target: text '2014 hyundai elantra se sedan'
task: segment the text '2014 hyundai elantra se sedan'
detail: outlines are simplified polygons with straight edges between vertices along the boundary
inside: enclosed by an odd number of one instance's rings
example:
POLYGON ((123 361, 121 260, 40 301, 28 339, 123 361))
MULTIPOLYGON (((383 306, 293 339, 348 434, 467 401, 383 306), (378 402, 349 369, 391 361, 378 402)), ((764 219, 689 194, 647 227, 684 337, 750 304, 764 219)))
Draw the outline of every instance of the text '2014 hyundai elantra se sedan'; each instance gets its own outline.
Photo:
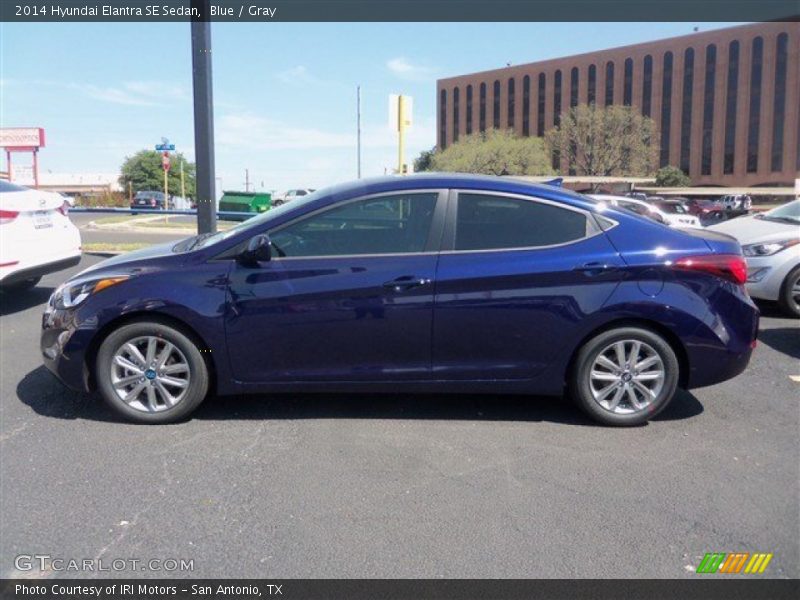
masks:
POLYGON ((702 387, 734 377, 746 367, 755 344, 759 314, 743 287, 747 272, 738 242, 726 235, 702 230, 677 230, 560 188, 501 178, 442 174, 359 181, 326 189, 251 219, 230 230, 137 251, 101 262, 67 281, 54 292, 44 315, 41 346, 46 366, 71 388, 86 391, 98 389, 109 406, 131 421, 166 423, 187 417, 209 394, 292 392, 470 392, 569 395, 596 421, 616 425, 642 424, 666 407, 678 388, 702 387))

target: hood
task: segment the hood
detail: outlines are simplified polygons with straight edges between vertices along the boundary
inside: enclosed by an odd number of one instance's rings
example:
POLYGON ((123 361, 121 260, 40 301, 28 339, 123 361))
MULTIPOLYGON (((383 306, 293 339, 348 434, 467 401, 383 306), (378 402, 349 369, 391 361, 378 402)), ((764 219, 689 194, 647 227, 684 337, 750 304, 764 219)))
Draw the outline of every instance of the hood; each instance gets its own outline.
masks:
POLYGON ((727 234, 736 238, 742 245, 765 242, 782 239, 791 238, 799 235, 799 230, 797 226, 784 222, 771 221, 766 219, 757 218, 757 216, 744 216, 713 225, 707 229, 727 234))
POLYGON ((124 271, 130 267, 146 268, 147 264, 140 264, 145 260, 176 256, 176 253, 172 250, 180 241, 169 241, 171 242, 156 245, 118 255, 102 261, 82 271, 71 279, 75 279, 94 272, 111 269, 115 271, 124 271))

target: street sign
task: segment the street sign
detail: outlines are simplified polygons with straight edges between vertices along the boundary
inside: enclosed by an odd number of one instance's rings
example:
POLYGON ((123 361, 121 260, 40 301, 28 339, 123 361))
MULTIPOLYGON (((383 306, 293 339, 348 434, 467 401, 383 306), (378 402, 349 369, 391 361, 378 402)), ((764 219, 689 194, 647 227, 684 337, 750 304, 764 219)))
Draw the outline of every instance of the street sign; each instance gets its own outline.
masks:
POLYGON ((159 144, 155 146, 156 151, 162 152, 167 151, 174 151, 175 149, 175 145, 173 144, 159 144))
POLYGON ((170 162, 170 158, 167 152, 164 152, 164 153, 162 157, 162 167, 165 171, 169 171, 171 164, 170 162))

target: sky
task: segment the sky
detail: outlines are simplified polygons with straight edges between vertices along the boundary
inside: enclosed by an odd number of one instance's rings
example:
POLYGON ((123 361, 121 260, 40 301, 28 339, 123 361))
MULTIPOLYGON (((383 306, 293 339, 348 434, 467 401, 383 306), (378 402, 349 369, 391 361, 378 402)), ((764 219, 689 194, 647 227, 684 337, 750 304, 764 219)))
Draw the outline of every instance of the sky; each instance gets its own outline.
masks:
MULTIPOLYGON (((389 95, 399 93, 414 97, 413 125, 407 135, 407 162, 435 144, 435 92, 437 79, 515 64, 520 64, 691 33, 695 25, 706 31, 735 23, 288 23, 212 23, 216 175, 218 189, 244 189, 246 168, 256 189, 315 188, 356 178, 356 85, 362 89, 362 176, 382 175, 397 165, 397 137, 388 125, 389 95)), ((190 38, 190 24, 92 23, 54 23, 20 24, 0 23, 0 127, 35 126, 46 129, 46 147, 40 151, 40 169, 54 173, 117 173, 125 157, 167 138, 192 161, 194 156, 190 38)), ((26 155, 18 154, 14 164, 31 164, 26 155)))

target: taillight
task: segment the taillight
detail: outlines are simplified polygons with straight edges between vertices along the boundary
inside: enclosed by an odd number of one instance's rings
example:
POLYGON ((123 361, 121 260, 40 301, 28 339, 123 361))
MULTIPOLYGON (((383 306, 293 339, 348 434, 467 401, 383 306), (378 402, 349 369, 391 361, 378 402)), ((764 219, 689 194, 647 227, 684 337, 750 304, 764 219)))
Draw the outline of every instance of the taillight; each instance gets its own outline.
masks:
POLYGON ((717 255, 706 255, 692 256, 679 259, 672 266, 677 269, 689 270, 705 272, 722 278, 740 285, 744 284, 747 278, 747 268, 745 260, 742 256, 730 254, 721 254, 717 255))
POLYGON ((9 223, 15 220, 19 214, 19 211, 0 210, 0 224, 4 224, 9 223))
POLYGON ((58 210, 62 215, 67 216, 69 211, 69 203, 65 201, 64 202, 61 207, 58 208, 58 210))

